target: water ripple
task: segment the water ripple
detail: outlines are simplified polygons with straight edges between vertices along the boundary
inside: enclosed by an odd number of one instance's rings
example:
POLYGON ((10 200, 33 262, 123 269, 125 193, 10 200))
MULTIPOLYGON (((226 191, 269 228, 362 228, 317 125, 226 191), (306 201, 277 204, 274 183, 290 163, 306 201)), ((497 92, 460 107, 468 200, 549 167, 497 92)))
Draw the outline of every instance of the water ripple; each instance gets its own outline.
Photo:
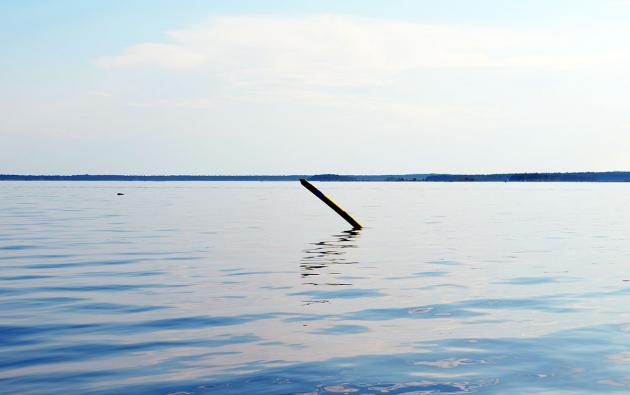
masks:
POLYGON ((7 394, 205 394, 334 394, 527 393, 616 394, 630 392, 628 347, 630 334, 627 310, 630 206, 628 185, 573 185, 378 183, 341 183, 325 185, 369 225, 361 231, 334 231, 338 220, 292 183, 34 183, 0 183, 0 389, 7 394), (124 189, 124 200, 115 196, 124 189))

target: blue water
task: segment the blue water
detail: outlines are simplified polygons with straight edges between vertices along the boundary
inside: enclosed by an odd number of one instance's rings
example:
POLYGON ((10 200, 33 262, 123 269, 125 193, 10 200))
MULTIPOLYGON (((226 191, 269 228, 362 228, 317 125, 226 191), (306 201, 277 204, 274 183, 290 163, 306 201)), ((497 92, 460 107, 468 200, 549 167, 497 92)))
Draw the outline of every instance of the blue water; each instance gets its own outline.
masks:
POLYGON ((214 393, 237 394, 431 394, 435 393, 556 394, 630 393, 630 184, 559 184, 321 183, 317 185, 366 225, 362 231, 349 231, 345 223, 297 183, 141 182, 0 182, 0 391, 4 394, 199 394, 214 393))

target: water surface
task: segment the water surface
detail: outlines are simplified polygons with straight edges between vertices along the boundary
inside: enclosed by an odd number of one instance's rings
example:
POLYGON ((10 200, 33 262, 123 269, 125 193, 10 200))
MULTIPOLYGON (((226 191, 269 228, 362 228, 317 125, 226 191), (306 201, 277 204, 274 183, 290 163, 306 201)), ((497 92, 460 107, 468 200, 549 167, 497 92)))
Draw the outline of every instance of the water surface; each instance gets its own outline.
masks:
POLYGON ((557 394, 628 393, 630 389, 630 184, 407 183, 318 183, 320 187, 367 226, 362 231, 350 231, 344 222, 297 183, 212 182, 2 182, 0 188, 0 384, 3 393, 38 394, 62 393, 263 394, 310 393, 394 394, 411 393, 557 394))

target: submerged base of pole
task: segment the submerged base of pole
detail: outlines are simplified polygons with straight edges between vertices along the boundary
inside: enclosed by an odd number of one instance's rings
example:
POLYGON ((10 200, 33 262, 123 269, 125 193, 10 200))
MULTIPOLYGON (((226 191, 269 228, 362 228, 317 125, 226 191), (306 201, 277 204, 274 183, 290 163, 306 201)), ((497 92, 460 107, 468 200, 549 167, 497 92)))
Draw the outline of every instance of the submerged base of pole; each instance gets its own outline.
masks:
POLYGON ((360 224, 353 218, 344 210, 324 194, 311 184, 305 179, 300 179, 300 183, 317 197, 321 200, 332 209, 345 220, 353 226, 353 229, 362 229, 362 225, 360 224))

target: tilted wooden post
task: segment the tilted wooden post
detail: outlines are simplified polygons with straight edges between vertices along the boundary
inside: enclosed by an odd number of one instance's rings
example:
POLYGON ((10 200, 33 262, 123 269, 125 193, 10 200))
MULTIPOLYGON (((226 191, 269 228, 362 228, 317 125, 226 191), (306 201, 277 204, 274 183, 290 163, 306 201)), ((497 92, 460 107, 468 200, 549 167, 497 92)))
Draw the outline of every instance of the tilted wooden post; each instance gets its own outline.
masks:
POLYGON ((334 202, 305 179, 300 179, 300 183, 317 197, 321 200, 338 214, 349 223, 353 226, 354 229, 362 229, 362 225, 360 224, 345 211, 334 202))

